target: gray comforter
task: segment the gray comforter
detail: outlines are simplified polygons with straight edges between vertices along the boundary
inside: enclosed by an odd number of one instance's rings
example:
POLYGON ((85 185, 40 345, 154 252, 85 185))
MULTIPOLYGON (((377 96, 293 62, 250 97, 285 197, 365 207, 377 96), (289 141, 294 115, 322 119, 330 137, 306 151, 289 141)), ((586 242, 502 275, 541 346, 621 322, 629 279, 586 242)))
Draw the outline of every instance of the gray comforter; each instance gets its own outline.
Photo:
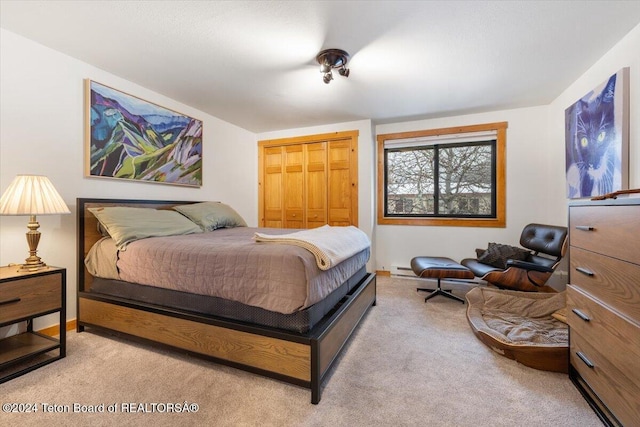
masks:
POLYGON ((117 266, 120 280, 192 293, 219 297, 285 314, 289 314, 308 307, 321 300, 367 263, 370 255, 370 247, 326 271, 319 270, 313 253, 300 247, 281 244, 272 245, 256 243, 253 238, 256 231, 272 234, 289 233, 293 230, 239 227, 230 229, 220 229, 207 233, 178 236, 147 238, 131 243, 125 251, 118 252, 117 266))

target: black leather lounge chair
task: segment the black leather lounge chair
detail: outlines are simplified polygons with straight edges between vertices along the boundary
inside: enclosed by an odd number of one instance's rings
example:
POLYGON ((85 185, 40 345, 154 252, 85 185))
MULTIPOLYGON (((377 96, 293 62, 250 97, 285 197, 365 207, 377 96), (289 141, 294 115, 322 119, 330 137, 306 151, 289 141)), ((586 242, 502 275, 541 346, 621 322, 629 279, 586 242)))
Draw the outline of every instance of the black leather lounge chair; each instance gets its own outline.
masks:
POLYGON ((490 243, 486 250, 477 249, 477 259, 469 258, 462 260, 461 264, 471 270, 475 276, 499 288, 523 291, 532 291, 555 292, 554 288, 548 287, 546 283, 555 270, 567 250, 567 227, 548 225, 534 223, 524 227, 520 239, 521 248, 505 245, 490 243))

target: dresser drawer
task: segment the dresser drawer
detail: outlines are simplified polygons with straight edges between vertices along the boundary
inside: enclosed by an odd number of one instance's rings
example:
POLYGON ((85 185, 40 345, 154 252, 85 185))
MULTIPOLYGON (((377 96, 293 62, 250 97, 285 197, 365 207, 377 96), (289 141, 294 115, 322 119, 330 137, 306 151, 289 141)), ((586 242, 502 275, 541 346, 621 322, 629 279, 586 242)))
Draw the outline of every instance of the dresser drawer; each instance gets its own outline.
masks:
POLYGON ((618 259, 640 264, 640 239, 632 237, 633 230, 640 231, 640 216, 638 206, 571 206, 569 210, 570 242, 571 246, 583 248, 594 252, 603 253, 618 259))
POLYGON ((579 289, 570 285, 567 290, 567 320, 572 332, 577 333, 606 355, 607 362, 619 373, 636 384, 640 384, 640 323, 636 323, 626 318, 595 300, 579 289))
POLYGON ((570 332, 570 363, 598 397, 624 426, 636 426, 640 415, 640 387, 629 378, 621 374, 600 351, 590 344, 591 338, 583 337, 571 327, 570 332))
POLYGON ((583 250, 572 246, 570 257, 570 283, 579 287, 596 298, 604 301, 610 306, 640 323, 640 266, 583 250))
POLYGON ((6 323, 38 314, 44 312, 60 309, 62 304, 61 298, 62 292, 61 286, 62 280, 60 274, 51 274, 42 276, 20 279, 5 283, 0 283, 0 324, 6 323))

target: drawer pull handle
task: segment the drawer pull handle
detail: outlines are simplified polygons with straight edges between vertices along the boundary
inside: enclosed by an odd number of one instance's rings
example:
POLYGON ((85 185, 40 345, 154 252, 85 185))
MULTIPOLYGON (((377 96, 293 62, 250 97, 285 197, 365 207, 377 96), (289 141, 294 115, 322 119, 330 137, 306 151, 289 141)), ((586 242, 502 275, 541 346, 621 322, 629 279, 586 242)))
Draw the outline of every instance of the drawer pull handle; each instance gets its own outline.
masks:
POLYGON ((573 310, 572 308, 572 312, 578 316, 581 319, 587 322, 591 320, 588 316, 578 309, 574 308, 573 310))
POLYGON ((21 298, 17 297, 16 298, 8 299, 9 300, 0 301, 0 305, 5 305, 13 303, 17 303, 17 302, 21 301, 21 298))
POLYGON ((593 231, 594 229, 594 227, 590 226, 577 226, 575 227, 577 230, 586 231, 593 231))
POLYGON ((594 276, 594 273, 587 269, 581 267, 577 267, 576 270, 577 271, 581 273, 590 277, 594 276))
POLYGON ((592 369, 596 366, 581 352, 576 352, 576 355, 590 368, 592 369))

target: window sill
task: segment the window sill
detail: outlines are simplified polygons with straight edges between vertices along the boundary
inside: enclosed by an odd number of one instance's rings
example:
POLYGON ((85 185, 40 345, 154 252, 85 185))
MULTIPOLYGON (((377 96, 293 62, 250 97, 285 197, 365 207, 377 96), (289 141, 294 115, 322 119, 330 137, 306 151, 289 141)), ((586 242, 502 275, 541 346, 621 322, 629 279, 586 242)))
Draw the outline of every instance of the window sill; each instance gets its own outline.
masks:
POLYGON ((503 218, 493 218, 489 219, 475 218, 426 218, 378 217, 377 222, 378 225, 399 225, 422 226, 440 226, 463 227, 481 227, 502 228, 506 228, 506 220, 503 218))

